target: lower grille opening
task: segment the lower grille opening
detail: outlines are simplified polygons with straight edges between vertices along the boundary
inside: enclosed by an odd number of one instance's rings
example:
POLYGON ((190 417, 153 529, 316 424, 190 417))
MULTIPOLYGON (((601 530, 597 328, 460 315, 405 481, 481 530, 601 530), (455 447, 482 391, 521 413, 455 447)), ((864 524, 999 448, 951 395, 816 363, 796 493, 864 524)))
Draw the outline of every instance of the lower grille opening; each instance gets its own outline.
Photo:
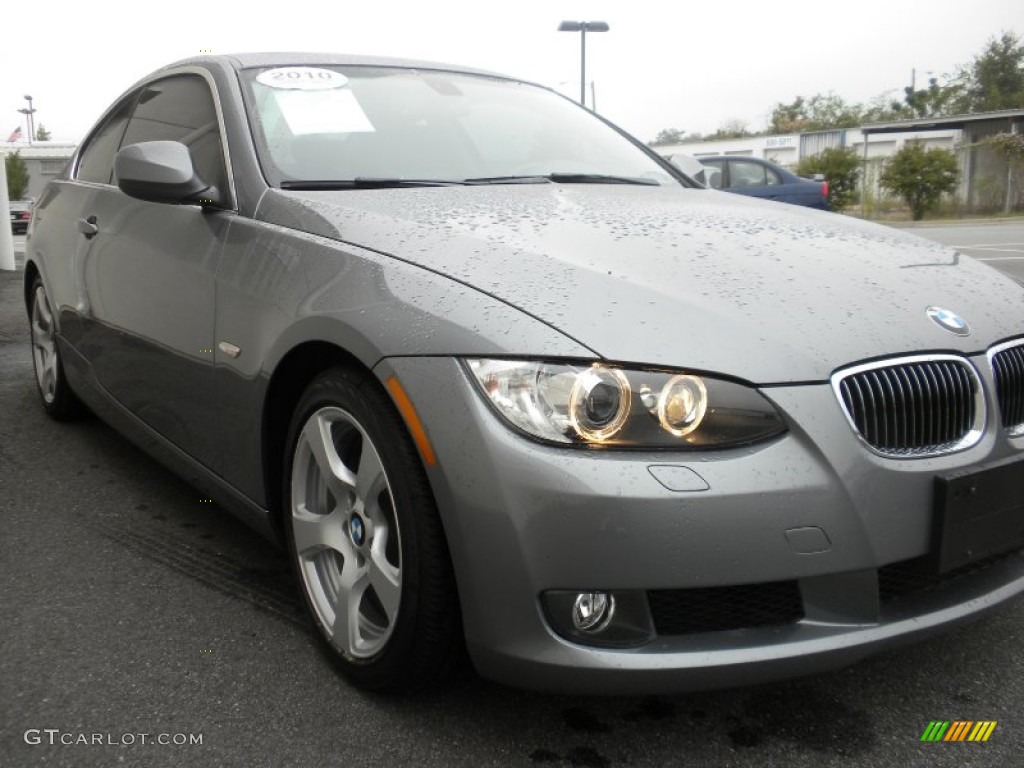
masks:
POLYGON ((656 633, 660 635, 677 635, 791 624, 804 618, 803 602, 796 580, 756 584, 669 590, 650 590, 647 594, 656 633))
POLYGON ((997 564, 1014 558, 1024 560, 1024 548, 997 554, 940 574, 929 572, 929 558, 923 557, 891 564, 878 569, 879 598, 882 604, 891 603, 902 598, 937 591, 959 580, 985 572, 997 564))

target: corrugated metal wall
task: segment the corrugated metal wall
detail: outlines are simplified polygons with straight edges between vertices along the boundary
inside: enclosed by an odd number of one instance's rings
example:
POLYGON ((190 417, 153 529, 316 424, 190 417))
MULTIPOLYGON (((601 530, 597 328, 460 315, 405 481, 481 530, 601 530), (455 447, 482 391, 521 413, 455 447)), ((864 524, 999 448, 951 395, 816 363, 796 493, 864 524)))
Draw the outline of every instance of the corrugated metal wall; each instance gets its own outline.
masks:
POLYGON ((800 147, 799 158, 804 158, 818 154, 824 150, 835 147, 844 147, 846 143, 846 129, 832 130, 800 134, 800 147))

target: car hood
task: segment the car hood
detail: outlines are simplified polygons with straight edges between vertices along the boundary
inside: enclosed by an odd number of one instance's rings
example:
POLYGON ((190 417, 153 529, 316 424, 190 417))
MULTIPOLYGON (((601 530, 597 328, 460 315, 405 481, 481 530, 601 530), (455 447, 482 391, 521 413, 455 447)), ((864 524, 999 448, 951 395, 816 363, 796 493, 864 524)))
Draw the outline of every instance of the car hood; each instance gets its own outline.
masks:
POLYGON ((884 355, 928 351, 978 352, 997 340, 1024 333, 1024 286, 946 247, 892 229, 841 216, 705 190, 602 185, 515 185, 317 192, 267 192, 256 218, 381 252, 456 279, 539 318, 606 359, 727 374, 760 384, 822 380, 844 364, 884 355), (946 307, 966 318, 973 330, 968 337, 953 336, 926 315, 928 306, 946 307))

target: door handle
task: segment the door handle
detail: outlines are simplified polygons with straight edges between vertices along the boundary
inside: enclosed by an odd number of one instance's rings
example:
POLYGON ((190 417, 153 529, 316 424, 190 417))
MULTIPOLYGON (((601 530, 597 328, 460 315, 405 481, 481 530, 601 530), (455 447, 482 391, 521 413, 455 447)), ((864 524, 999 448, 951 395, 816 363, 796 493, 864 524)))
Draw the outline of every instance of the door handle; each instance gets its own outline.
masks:
POLYGON ((88 239, 90 239, 98 233, 97 219, 95 215, 92 215, 84 219, 77 219, 77 229, 88 239))

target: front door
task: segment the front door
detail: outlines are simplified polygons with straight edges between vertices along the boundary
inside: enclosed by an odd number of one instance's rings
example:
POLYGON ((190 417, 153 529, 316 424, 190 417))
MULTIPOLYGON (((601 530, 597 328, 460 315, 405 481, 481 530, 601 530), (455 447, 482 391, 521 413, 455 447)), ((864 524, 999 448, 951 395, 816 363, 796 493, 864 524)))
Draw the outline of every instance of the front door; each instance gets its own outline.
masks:
MULTIPOLYGON (((217 471, 213 367, 215 278, 232 212, 204 210, 198 206, 151 203, 129 197, 113 186, 107 186, 92 197, 82 218, 90 242, 81 265, 88 328, 85 350, 100 384, 115 399, 154 430, 193 457, 217 471)), ((158 81, 141 90, 119 146, 154 140, 177 140, 189 147, 197 173, 227 196, 221 134, 207 80, 191 73, 158 81)))

